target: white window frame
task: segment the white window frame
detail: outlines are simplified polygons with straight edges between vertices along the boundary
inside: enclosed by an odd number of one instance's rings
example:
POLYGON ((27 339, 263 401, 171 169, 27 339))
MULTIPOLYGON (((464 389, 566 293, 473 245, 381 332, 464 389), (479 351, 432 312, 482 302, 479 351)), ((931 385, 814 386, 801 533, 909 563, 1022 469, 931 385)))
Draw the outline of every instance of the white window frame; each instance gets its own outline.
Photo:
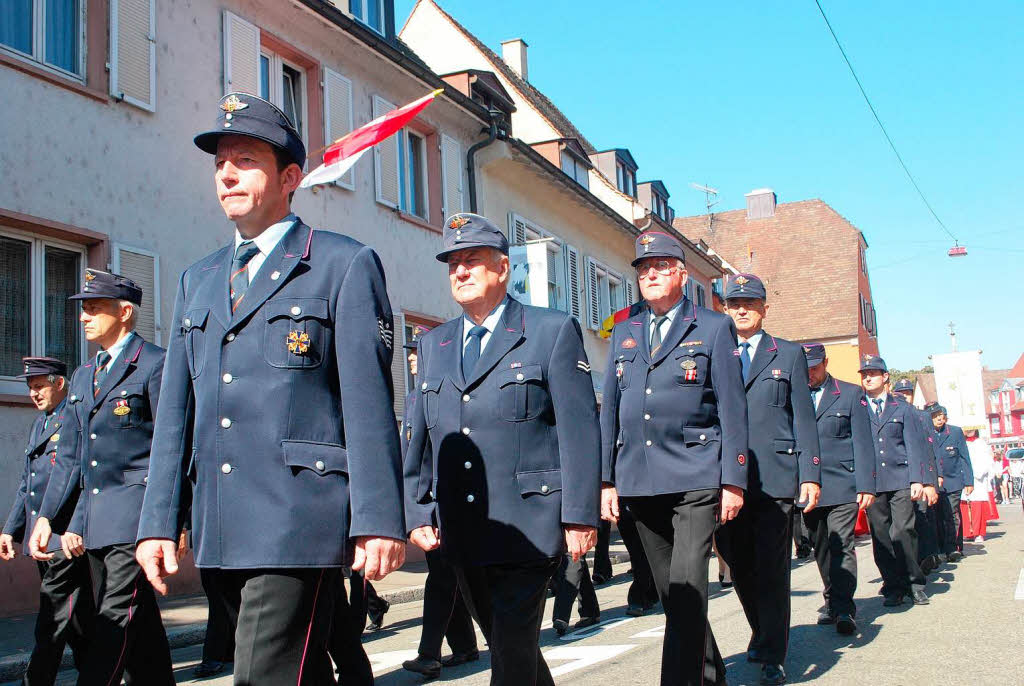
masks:
POLYGON ((150 112, 156 112, 156 61, 156 0, 149 0, 151 33, 149 37, 150 81, 150 93, 148 102, 144 102, 126 94, 120 90, 118 76, 118 52, 119 48, 118 31, 118 7, 120 0, 110 0, 110 20, 109 37, 110 43, 110 58, 109 67, 111 95, 119 100, 150 112))
MULTIPOLYGON (((259 58, 267 57, 270 63, 269 68, 268 100, 284 112, 282 79, 283 67, 286 66, 300 74, 300 89, 298 107, 300 111, 301 123, 299 130, 300 137, 307 146, 308 122, 308 81, 306 69, 284 58, 261 45, 259 58)), ((261 64, 258 60, 257 69, 258 90, 262 93, 262 83, 258 83, 262 78, 261 64)))
POLYGON ((78 0, 79 27, 78 36, 78 72, 71 72, 45 61, 46 48, 45 41, 45 0, 33 0, 33 20, 32 53, 24 53, 10 46, 0 44, 0 52, 30 63, 46 71, 75 81, 83 84, 86 82, 87 46, 86 36, 87 32, 87 11, 88 0, 78 0))
POLYGON ((383 36, 385 35, 386 24, 385 5, 384 0, 349 0, 349 14, 356 20, 367 27, 383 36), (377 2, 381 25, 379 28, 375 27, 368 23, 367 18, 368 13, 366 10, 369 2, 377 2), (361 8, 359 14, 354 13, 351 8, 352 2, 358 2, 361 8))
MULTIPOLYGON (((569 252, 565 243, 561 238, 544 228, 516 213, 510 213, 510 244, 516 244, 547 239, 546 244, 548 253, 556 255, 554 262, 558 270, 555 285, 561 289, 560 301, 553 309, 571 314, 571 290, 573 286, 570 282, 569 252), (515 234, 517 221, 522 223, 524 227, 523 241, 519 241, 515 234)), ((551 307, 549 294, 549 307, 551 307)), ((549 274, 549 284, 551 283, 549 274)))
POLYGON ((398 135, 399 159, 399 185, 400 201, 399 205, 402 212, 426 221, 430 219, 430 202, 428 164, 428 150, 427 143, 428 135, 407 127, 401 130, 398 135), (412 138, 418 139, 421 152, 422 167, 419 182, 423 198, 423 215, 416 214, 412 209, 412 199, 410 179, 412 178, 412 138))
MULTIPOLYGON (((592 328, 600 329, 603 322, 610 316, 624 307, 633 303, 625 303, 629 296, 627 281, 622 274, 612 269, 605 264, 594 258, 588 257, 587 279, 591 279, 592 268, 597 282, 598 301, 596 327, 593 326, 594 322, 588 322, 592 328), (619 288, 619 297, 618 302, 612 302, 612 286, 619 288)), ((592 293, 592 288, 588 282, 587 286, 588 302, 588 315, 591 310, 589 300, 592 293)))
MULTIPOLYGON (((333 144, 331 113, 328 98, 328 79, 332 78, 348 83, 348 111, 347 132, 351 132, 354 128, 354 87, 351 79, 328 67, 322 66, 323 77, 322 86, 324 94, 323 110, 324 114, 324 139, 327 145, 333 144)), ((354 192, 355 189, 355 171, 354 167, 333 183, 337 186, 354 192)))
POLYGON ((153 258, 153 309, 155 340, 150 341, 157 345, 162 345, 163 335, 161 316, 161 306, 160 271, 159 267, 160 263, 159 254, 153 251, 128 244, 117 242, 111 245, 111 272, 120 274, 121 264, 121 251, 123 250, 153 258))
MULTIPOLYGON (((42 236, 0 225, 0 235, 10 238, 30 242, 30 274, 31 284, 30 291, 31 323, 29 349, 31 356, 45 356, 45 308, 44 304, 45 292, 45 247, 50 246, 78 253, 80 257, 80 272, 84 273, 88 257, 86 248, 80 244, 42 236)), ((25 382, 10 376, 0 376, 0 394, 25 395, 26 391, 25 382)), ((88 357, 87 350, 88 344, 83 327, 79 324, 79 335, 80 357, 76 364, 83 364, 88 357)))

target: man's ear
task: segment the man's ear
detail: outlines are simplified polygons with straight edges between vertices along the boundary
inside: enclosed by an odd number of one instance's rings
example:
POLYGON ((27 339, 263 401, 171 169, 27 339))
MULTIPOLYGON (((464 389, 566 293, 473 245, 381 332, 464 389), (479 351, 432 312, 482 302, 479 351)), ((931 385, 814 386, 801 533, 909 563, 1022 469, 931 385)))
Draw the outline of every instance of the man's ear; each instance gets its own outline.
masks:
POLYGON ((296 163, 291 163, 281 173, 283 187, 286 192, 290 194, 295 192, 301 182, 304 175, 300 167, 296 163))

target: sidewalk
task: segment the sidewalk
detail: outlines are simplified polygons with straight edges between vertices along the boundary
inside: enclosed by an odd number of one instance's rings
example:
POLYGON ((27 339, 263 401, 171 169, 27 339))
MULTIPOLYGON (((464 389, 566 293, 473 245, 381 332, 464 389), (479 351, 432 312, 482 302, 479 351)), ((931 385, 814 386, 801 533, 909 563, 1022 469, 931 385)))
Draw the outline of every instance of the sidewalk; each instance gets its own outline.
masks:
MULTIPOLYGON (((208 609, 205 595, 197 594, 158 599, 171 650, 204 642, 208 609)), ((0 683, 20 679, 26 669, 34 642, 35 614, 0 618, 0 683)), ((422 599, 427 570, 426 561, 406 563, 400 570, 389 575, 384 580, 372 582, 379 595, 393 605, 418 601, 422 599)), ((629 556, 617 533, 613 529, 610 547, 610 556, 613 565, 629 561, 629 556)), ((66 648, 61 668, 71 668, 72 664, 71 651, 66 648)), ((588 555, 588 561, 592 562, 593 553, 588 555)))

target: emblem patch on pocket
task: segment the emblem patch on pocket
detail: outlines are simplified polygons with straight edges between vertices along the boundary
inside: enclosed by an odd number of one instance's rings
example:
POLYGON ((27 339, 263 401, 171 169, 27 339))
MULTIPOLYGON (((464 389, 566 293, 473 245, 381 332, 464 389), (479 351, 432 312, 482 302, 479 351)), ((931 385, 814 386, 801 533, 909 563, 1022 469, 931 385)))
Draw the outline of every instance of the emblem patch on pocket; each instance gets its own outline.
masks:
POLYGON ((310 343, 310 338, 307 333, 293 330, 288 333, 287 340, 287 346, 290 353, 301 356, 308 352, 310 343))

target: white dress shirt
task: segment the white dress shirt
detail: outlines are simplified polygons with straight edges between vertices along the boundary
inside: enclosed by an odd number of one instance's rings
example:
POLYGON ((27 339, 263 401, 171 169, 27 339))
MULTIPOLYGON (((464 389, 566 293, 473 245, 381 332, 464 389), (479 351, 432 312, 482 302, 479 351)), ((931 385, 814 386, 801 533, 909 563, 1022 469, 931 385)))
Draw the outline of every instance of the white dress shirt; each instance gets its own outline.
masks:
POLYGON ((105 351, 109 354, 111 358, 107 364, 107 369, 112 368, 113 364, 118 358, 127 345, 135 335, 134 331, 127 334, 105 351))
MULTIPOLYGON (((282 238, 298 219, 294 213, 290 213, 280 221, 270 226, 252 241, 260 251, 248 261, 247 270, 248 277, 250 284, 269 254, 273 251, 282 238)), ((245 240, 236 228, 235 237, 235 250, 245 240)))
MULTIPOLYGON (((488 331, 480 338, 480 348, 481 356, 491 336, 491 335, 500 321, 504 311, 507 301, 507 295, 486 318, 481 325, 488 331)), ((463 352, 464 352, 469 340, 469 332, 476 324, 469 317, 464 315, 463 352)))
MULTIPOLYGON (((685 300, 685 295, 678 303, 665 313, 666 319, 662 321, 660 327, 661 339, 664 341, 670 329, 675 317, 680 310, 682 305, 685 300)), ((651 310, 648 328, 648 344, 653 339, 654 329, 654 323, 657 315, 651 310)))
MULTIPOLYGON (((763 337, 763 331, 758 331, 745 341, 750 344, 749 350, 750 360, 753 361, 758 347, 763 337)), ((738 338, 738 345, 743 343, 743 340, 738 338)))

